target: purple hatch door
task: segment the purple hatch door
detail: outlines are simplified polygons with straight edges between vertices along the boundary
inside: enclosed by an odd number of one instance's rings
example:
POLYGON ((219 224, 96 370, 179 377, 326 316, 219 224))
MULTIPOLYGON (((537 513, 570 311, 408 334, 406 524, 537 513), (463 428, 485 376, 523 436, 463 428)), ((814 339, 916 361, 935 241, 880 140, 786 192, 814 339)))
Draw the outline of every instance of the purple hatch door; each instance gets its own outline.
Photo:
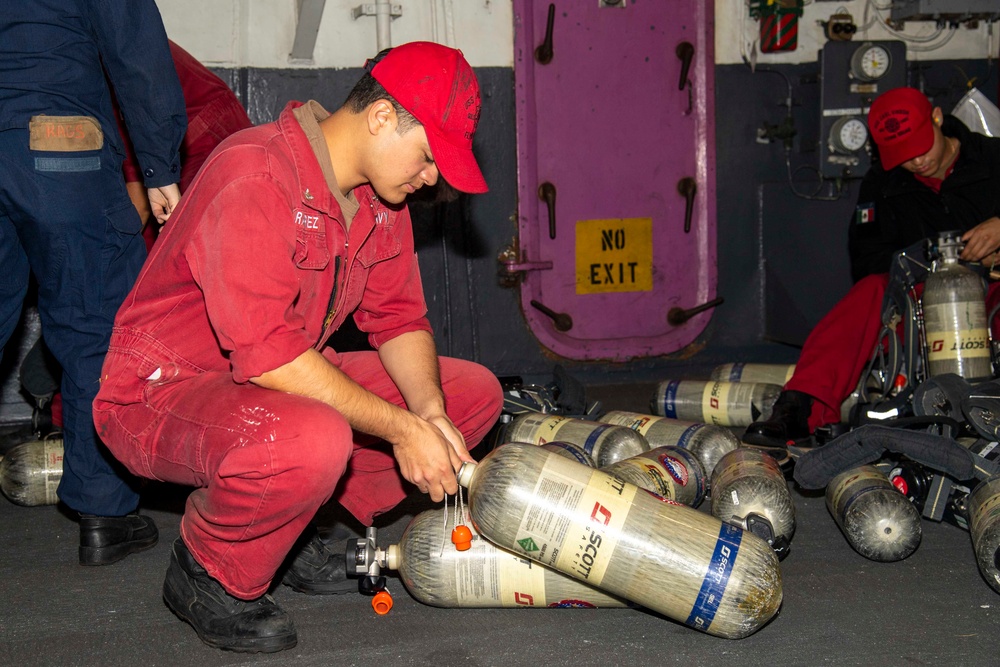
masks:
POLYGON ((699 0, 566 0, 555 2, 515 0, 515 65, 519 184, 518 240, 502 258, 508 271, 520 278, 522 311, 532 332, 547 349, 568 359, 617 361, 672 353, 692 343, 711 318, 711 305, 695 313, 683 312, 716 299, 716 252, 712 3, 699 0))

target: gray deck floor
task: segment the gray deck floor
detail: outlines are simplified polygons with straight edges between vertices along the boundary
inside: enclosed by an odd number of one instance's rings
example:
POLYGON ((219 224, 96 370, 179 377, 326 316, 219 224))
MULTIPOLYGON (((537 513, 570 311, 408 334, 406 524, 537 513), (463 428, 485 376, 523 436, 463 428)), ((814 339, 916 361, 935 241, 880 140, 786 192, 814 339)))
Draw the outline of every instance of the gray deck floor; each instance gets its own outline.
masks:
MULTIPOLYGON (((396 577, 388 581, 396 604, 387 616, 376 616, 363 596, 312 597, 279 586, 274 597, 293 616, 300 636, 296 648, 273 655, 234 654, 207 647, 163 605, 160 592, 172 542, 177 535, 184 490, 156 485, 146 495, 146 511, 157 520, 161 534, 158 546, 109 567, 87 568, 77 565, 78 525, 56 507, 23 508, 0 498, 0 665, 296 665, 309 666, 390 664, 447 666, 454 665, 791 665, 1000 665, 1000 597, 983 581, 975 564, 969 534, 951 525, 924 522, 922 543, 914 555, 902 562, 885 564, 869 561, 852 551, 827 512, 822 495, 806 495, 793 488, 798 524, 789 555, 781 564, 784 600, 780 613, 769 625, 744 640, 725 640, 702 634, 675 622, 640 610, 455 610, 427 607, 410 598, 396 577)), ((606 387, 593 390, 609 409, 646 410, 646 388, 606 387)), ((430 506, 417 497, 380 520, 380 543, 395 542, 412 515, 430 506)), ((331 531, 342 513, 330 506, 320 513, 320 525, 331 531)))

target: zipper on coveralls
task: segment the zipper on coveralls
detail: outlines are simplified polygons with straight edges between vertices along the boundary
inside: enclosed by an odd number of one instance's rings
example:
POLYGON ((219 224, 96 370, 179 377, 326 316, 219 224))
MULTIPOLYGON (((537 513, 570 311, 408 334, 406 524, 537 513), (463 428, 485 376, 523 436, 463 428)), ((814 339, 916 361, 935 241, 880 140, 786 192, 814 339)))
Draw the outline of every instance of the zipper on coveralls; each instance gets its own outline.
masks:
POLYGON ((341 258, 338 254, 334 259, 335 268, 333 286, 328 305, 328 313, 324 321, 324 330, 330 327, 336 312, 336 300, 338 292, 339 280, 339 274, 341 262, 341 258))

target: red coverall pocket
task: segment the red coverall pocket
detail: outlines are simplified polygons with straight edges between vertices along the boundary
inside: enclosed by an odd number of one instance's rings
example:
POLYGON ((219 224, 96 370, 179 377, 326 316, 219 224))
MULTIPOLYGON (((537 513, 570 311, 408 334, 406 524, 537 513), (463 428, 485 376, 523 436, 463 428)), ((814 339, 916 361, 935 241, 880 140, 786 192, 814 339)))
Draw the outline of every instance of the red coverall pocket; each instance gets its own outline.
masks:
POLYGON ((330 253, 327 247, 325 230, 306 230, 301 227, 296 230, 296 246, 294 260, 297 267, 302 269, 317 270, 324 269, 330 262, 330 253))
POLYGON ((391 228, 377 226, 368 241, 358 250, 357 261, 366 269, 379 262, 395 257, 400 253, 402 244, 391 228))
POLYGON ((121 406, 125 406, 145 402, 145 394, 148 383, 147 378, 159 367, 156 362, 137 355, 122 354, 112 349, 107 354, 104 366, 104 376, 101 380, 101 385, 98 396, 98 401, 121 406))

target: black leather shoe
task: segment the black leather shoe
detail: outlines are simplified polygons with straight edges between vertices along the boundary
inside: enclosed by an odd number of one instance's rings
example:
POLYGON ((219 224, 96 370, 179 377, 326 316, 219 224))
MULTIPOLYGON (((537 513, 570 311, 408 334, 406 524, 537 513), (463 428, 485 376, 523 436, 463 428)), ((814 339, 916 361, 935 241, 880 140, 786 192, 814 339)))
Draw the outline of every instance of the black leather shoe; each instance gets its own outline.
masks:
POLYGON ((282 577, 282 583, 299 592, 316 595, 334 595, 358 592, 358 580, 347 577, 345 552, 336 553, 323 541, 314 527, 310 526, 292 549, 286 562, 287 566, 282 577))
POLYGON ((766 448, 777 448, 782 449, 798 440, 806 438, 810 435, 808 421, 812 407, 813 399, 810 395, 793 390, 781 391, 772 409, 770 416, 765 420, 754 422, 747 429, 742 439, 745 444, 766 448))
POLYGON ((209 576, 204 568, 195 559, 179 536, 173 545, 170 563, 163 587, 163 598, 166 604, 178 617, 191 625, 204 643, 216 648, 241 652, 275 652, 294 647, 297 642, 297 634, 291 619, 274 601, 269 594, 250 601, 244 601, 229 595, 217 581, 209 576))
POLYGON ((158 530, 152 518, 134 513, 119 517, 109 517, 80 514, 80 536, 79 559, 80 564, 97 566, 110 564, 121 560, 130 554, 139 552, 153 547, 158 542, 158 530))

